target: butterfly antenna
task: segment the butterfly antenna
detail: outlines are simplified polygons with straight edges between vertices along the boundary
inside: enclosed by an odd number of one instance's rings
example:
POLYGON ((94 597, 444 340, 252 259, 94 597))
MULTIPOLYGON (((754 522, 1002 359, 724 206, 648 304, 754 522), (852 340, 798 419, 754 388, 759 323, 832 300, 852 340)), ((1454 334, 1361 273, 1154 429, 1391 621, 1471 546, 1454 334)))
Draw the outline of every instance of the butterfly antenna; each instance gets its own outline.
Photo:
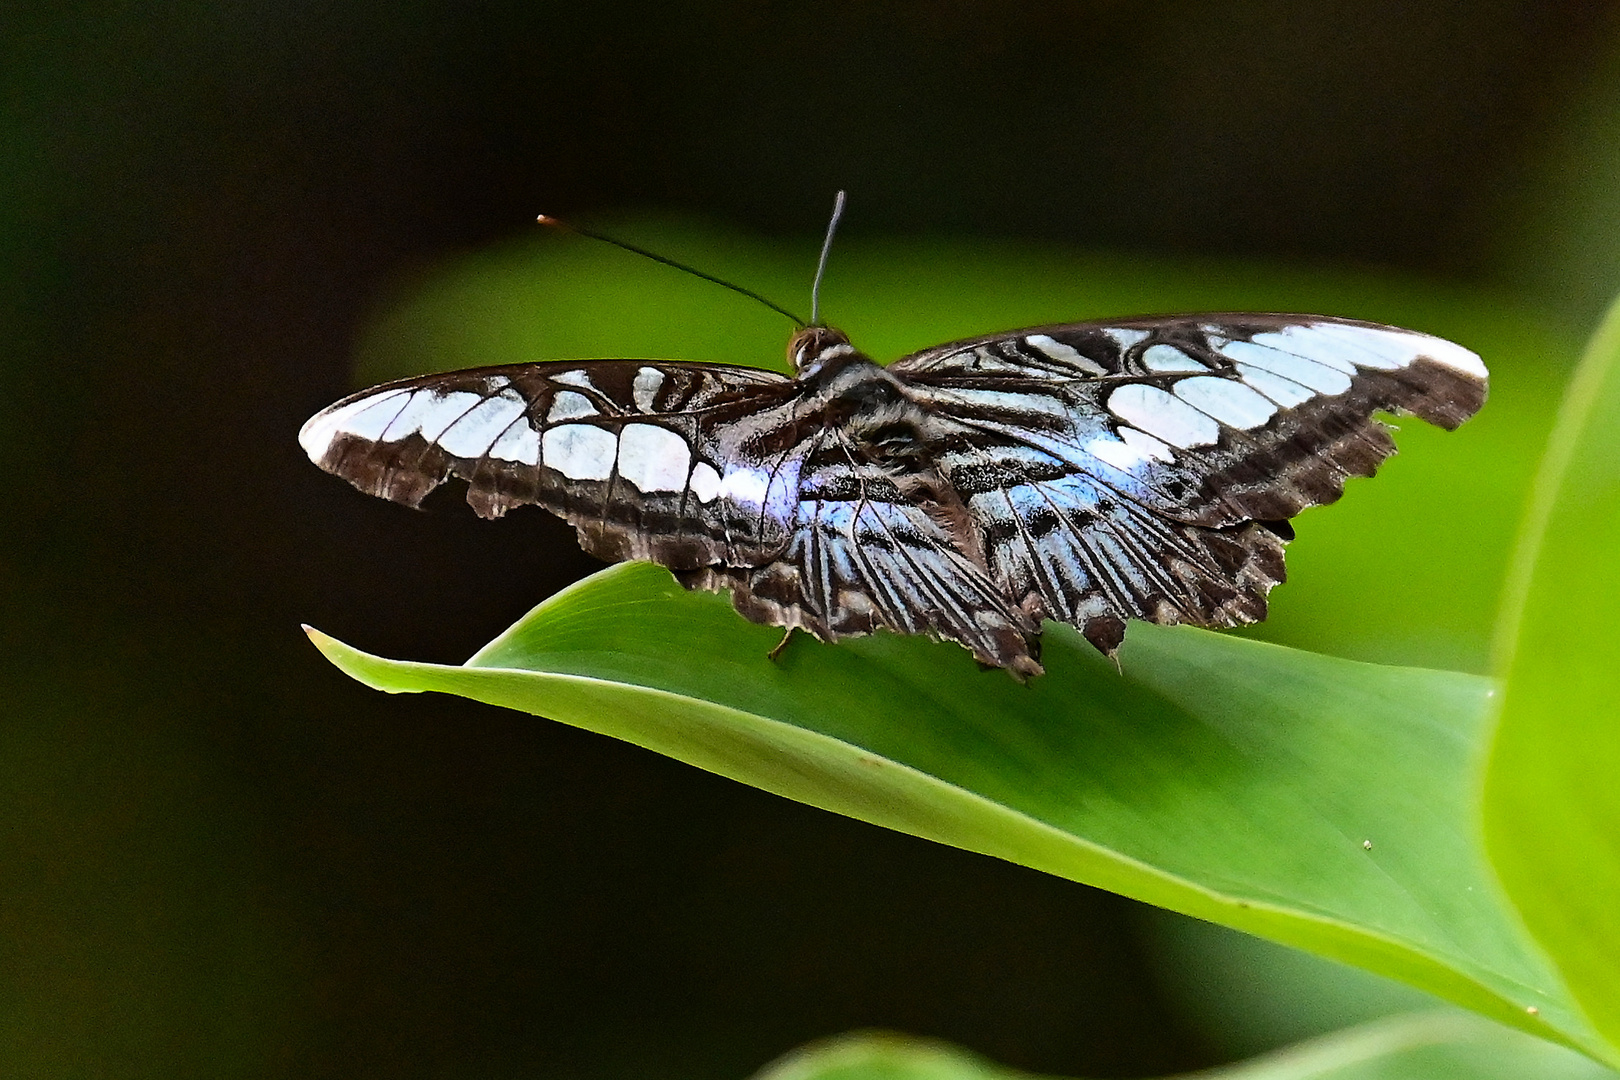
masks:
POLYGON ((540 224, 556 228, 608 244, 698 277, 755 300, 791 320, 801 328, 807 325, 804 320, 758 293, 697 269, 688 265, 621 240, 576 226, 549 215, 542 214, 536 219, 540 224))
POLYGON ((819 312, 819 294, 833 239, 844 209, 846 197, 845 191, 839 190, 836 194, 834 207, 820 255, 812 289, 812 309, 811 326, 822 326, 819 312))

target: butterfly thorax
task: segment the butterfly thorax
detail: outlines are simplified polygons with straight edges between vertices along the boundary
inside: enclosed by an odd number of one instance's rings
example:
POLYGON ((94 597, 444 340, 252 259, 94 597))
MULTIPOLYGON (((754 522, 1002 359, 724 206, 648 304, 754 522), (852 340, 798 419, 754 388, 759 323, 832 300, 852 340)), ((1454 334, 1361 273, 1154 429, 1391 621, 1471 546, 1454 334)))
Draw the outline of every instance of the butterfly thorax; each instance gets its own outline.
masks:
POLYGON ((788 351, 806 388, 800 422, 783 431, 789 441, 810 447, 799 476, 801 498, 815 502, 861 504, 873 499, 893 500, 914 506, 945 532, 951 547, 981 567, 984 563, 983 549, 961 498, 941 472, 935 455, 952 442, 950 437, 960 426, 928 409, 896 375, 853 347, 840 330, 813 326, 797 333, 788 351))
POLYGON ((880 462, 901 471, 923 465, 918 459, 930 415, 908 392, 903 382, 856 348, 842 331, 828 327, 808 327, 795 334, 789 345, 789 359, 794 363, 799 380, 807 387, 805 416, 809 425, 838 430, 843 454, 862 460, 880 462))

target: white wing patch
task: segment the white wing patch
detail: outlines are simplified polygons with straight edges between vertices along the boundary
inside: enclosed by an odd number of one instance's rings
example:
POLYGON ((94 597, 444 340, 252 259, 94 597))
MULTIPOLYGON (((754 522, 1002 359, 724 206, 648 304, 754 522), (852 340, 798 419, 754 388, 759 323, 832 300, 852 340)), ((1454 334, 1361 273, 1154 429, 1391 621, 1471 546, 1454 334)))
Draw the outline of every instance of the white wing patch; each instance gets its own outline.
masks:
POLYGON ((1235 368, 1244 381, 1281 406, 1291 407, 1301 404, 1315 396, 1314 392, 1294 381, 1248 364, 1240 363, 1235 368))
POLYGON ((1325 395, 1339 395, 1351 387, 1351 376, 1335 367, 1290 353, 1251 342, 1233 341, 1222 347, 1220 352, 1232 360, 1271 372, 1325 395))
POLYGON ((1151 346, 1142 352, 1141 361, 1148 370, 1156 372, 1207 372, 1209 369, 1173 345, 1161 343, 1151 346))
POLYGON ((1129 472, 1144 464, 1155 456, 1129 441, 1102 436, 1088 441, 1085 445, 1085 450, 1094 457, 1123 471, 1129 472))
POLYGON ((618 441, 611 432, 592 425, 576 424, 563 424, 546 430, 542 438, 542 460, 546 466, 573 480, 605 480, 612 474, 617 456, 618 441))
POLYGON ((1095 361, 1066 344, 1059 342, 1046 334, 1032 334, 1024 338, 1025 343, 1053 360, 1069 364, 1094 374, 1106 374, 1105 369, 1095 361))
POLYGON ((714 468, 706 462, 700 461, 693 468, 689 483, 690 489, 699 502, 706 504, 712 502, 718 497, 721 487, 721 478, 714 468))
POLYGON ((645 414, 654 411, 657 394, 662 387, 666 377, 663 372, 655 368, 643 366, 639 368, 632 384, 632 396, 636 408, 645 414))
POLYGON ((1219 435, 1219 426, 1213 418, 1197 410, 1172 394, 1159 388, 1132 382, 1118 388, 1109 397, 1106 407, 1118 417, 1173 446, 1182 449, 1216 443, 1219 435))
POLYGON ((318 413, 305 424, 299 434, 300 444, 312 460, 318 460, 325 454, 334 438, 340 433, 375 441, 404 407, 402 397, 409 391, 397 390, 354 402, 343 407, 318 413))
POLYGON ((487 455, 492 458, 535 466, 540 463, 541 451, 540 434, 526 422, 513 424, 488 448, 487 455))
POLYGON ((769 475, 765 470, 751 467, 728 468, 717 492, 732 502, 745 506, 762 507, 766 501, 769 485, 769 475))
POLYGON ((940 397, 949 399, 966 406, 987 410, 1036 416, 1069 417, 1070 410, 1067 404, 1052 394, 1029 391, 1010 391, 969 387, 960 387, 941 393, 940 397))
POLYGON ((1407 366, 1421 356, 1481 380, 1489 376, 1482 361, 1475 353, 1452 342, 1424 334, 1394 330, 1351 326, 1342 324, 1319 324, 1312 327, 1312 331, 1341 341, 1353 347, 1355 362, 1361 365, 1389 370, 1407 366))
POLYGON ((1143 431, 1127 426, 1120 426, 1118 433, 1123 441, 1144 456, 1168 463, 1174 462, 1174 453, 1168 445, 1143 431))
MULTIPOLYGON (((1289 326, 1280 330, 1256 334, 1251 339, 1252 343, 1309 360, 1352 376, 1356 374, 1358 361, 1355 354, 1360 351, 1364 359, 1370 361, 1375 358, 1337 337, 1319 334, 1316 327, 1289 326)), ((1387 366, 1383 364, 1367 364, 1363 366, 1387 366)))
POLYGON ((526 412, 527 402, 515 391, 508 389, 493 397, 486 399, 450 424, 437 439, 438 443, 447 453, 464 458, 473 458, 485 453, 510 425, 526 412))
POLYGON ((429 413, 424 416, 420 429, 421 436, 429 442, 435 442, 450 427, 462 419, 476 406, 484 400, 482 395, 466 391, 453 391, 443 394, 434 393, 429 413))
POLYGON ((591 381, 588 373, 582 370, 570 370, 550 377, 553 382, 577 387, 596 392, 597 388, 591 381))
POLYGON ((1149 331, 1137 329, 1115 327, 1103 329, 1103 332, 1117 344, 1122 352, 1149 336, 1149 331))
POLYGON ((628 424, 619 435, 617 465, 620 475, 645 493, 682 491, 687 484, 691 465, 691 454, 684 439, 670 430, 650 424, 628 424))
POLYGON ((571 391, 560 391, 555 394, 552 405, 547 415, 547 422, 552 423, 572 419, 597 415, 599 411, 591 400, 584 395, 571 391))
POLYGON ((419 390, 411 394, 405 406, 386 427, 380 437, 380 441, 387 442, 399 441, 420 430, 422 423, 430 418, 440 395, 432 391, 419 390))
POLYGON ((1229 426, 1247 431, 1266 423, 1277 412, 1277 405, 1240 381, 1212 376, 1198 376, 1181 380, 1174 385, 1173 390, 1176 396, 1200 411, 1229 426))

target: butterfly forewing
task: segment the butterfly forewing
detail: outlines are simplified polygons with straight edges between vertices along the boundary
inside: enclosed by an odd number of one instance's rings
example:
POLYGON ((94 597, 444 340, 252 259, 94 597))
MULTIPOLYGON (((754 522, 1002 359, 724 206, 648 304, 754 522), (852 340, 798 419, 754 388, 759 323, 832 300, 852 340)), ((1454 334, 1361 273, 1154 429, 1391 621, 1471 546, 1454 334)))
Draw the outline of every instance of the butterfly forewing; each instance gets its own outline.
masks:
MULTIPOLYGON (((1407 412, 1451 430, 1479 409, 1485 397, 1485 368, 1476 355, 1444 339, 1369 323, 1313 316, 1207 313, 1035 328, 940 346, 897 361, 891 368, 937 408, 979 429, 988 445, 1001 441, 1015 458, 1034 454, 1067 471, 1085 471, 1153 511, 1187 523, 1216 526, 1251 520, 1280 520, 1340 496, 1345 478, 1370 475, 1395 448, 1386 428, 1373 418, 1378 411, 1407 412)), ((962 463, 970 469, 1004 460, 994 452, 962 463)))
POLYGON ((811 327, 793 339, 799 378, 731 366, 626 360, 519 365, 403 380, 349 398, 315 416, 300 437, 313 460, 369 492, 412 505, 452 476, 469 482, 468 501, 486 517, 532 502, 574 522, 586 549, 605 559, 646 558, 668 565, 688 587, 729 588, 738 611, 757 622, 807 629, 827 640, 884 628, 957 640, 983 661, 1025 676, 1041 671, 1030 651, 1042 617, 1072 623, 1106 654, 1118 648, 1128 618, 1228 627, 1264 618, 1268 590, 1282 579, 1287 517, 1340 496, 1346 478, 1371 475, 1395 447, 1377 412, 1409 413, 1452 429, 1483 405, 1487 373, 1475 354, 1438 338, 1374 324, 1318 316, 1222 314, 1138 318, 1025 329, 934 347, 880 369, 836 331, 811 327))
POLYGON ((747 445, 750 426, 775 413, 789 414, 801 388, 782 375, 755 369, 657 362, 602 361, 513 365, 401 380, 352 396, 319 413, 305 425, 300 438, 311 459, 365 491, 412 506, 451 477, 468 482, 468 500, 481 515, 492 518, 519 504, 539 504, 575 524, 586 549, 605 559, 649 558, 675 567, 754 559, 785 544, 794 525, 794 501, 771 472, 778 460, 756 458, 747 445))
POLYGON ((1473 354, 1441 339, 1367 323, 1318 317, 1244 314, 1146 318, 1037 328, 938 346, 891 365, 921 402, 966 430, 942 444, 936 460, 981 529, 987 559, 997 581, 1018 601, 1078 627, 1105 652, 1118 645, 1125 617, 1228 627, 1264 618, 1268 590, 1283 579, 1284 521, 1306 507, 1338 499, 1347 477, 1371 475, 1395 447, 1378 411, 1408 412, 1452 429, 1484 403, 1485 369, 1473 354))

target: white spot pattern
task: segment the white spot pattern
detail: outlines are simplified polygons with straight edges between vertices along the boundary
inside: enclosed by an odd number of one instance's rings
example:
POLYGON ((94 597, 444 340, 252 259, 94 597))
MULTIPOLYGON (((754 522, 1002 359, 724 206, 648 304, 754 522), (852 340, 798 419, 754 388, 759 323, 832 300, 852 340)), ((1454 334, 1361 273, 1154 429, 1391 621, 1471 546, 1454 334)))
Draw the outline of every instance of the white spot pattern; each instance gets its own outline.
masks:
POLYGON ((721 485, 721 478, 714 468, 706 462, 700 461, 693 468, 689 483, 690 489, 700 503, 709 503, 719 496, 721 485))
POLYGON ((665 376, 663 372, 655 368, 643 366, 639 368, 632 384, 632 397, 637 409, 645 413, 653 411, 657 395, 665 380, 665 376))
POLYGON ((1207 372, 1209 369, 1173 345, 1161 343, 1151 346, 1142 352, 1141 357, 1142 362, 1147 369, 1157 372, 1207 372))
POLYGON ((1282 376, 1321 394, 1336 395, 1348 390, 1351 384, 1350 376, 1335 368, 1285 352, 1248 342, 1234 341, 1224 346, 1220 351, 1229 358, 1282 376))
MULTIPOLYGON (((1421 339, 1420 355, 1440 364, 1482 380, 1488 378, 1488 371, 1481 358, 1470 350, 1449 341, 1424 335, 1421 339)), ((1394 336, 1386 332, 1385 336, 1394 336)))
POLYGON ((1313 361, 1352 376, 1356 374, 1358 359, 1348 354, 1356 351, 1345 342, 1321 335, 1304 327, 1290 326, 1281 330, 1257 334, 1251 339, 1252 343, 1313 361))
POLYGON ((740 466, 728 469, 719 486, 718 494, 735 503, 757 507, 763 506, 768 493, 769 481, 768 473, 761 469, 740 466))
POLYGON ((550 410, 547 415, 547 423, 555 423, 565 420, 597 415, 599 411, 591 400, 584 395, 570 391, 560 391, 555 394, 550 410))
POLYGON ((1147 460, 1147 455, 1137 448, 1123 441, 1100 436, 1085 443, 1085 451, 1097 459, 1124 471, 1133 471, 1147 460))
POLYGON ((408 391, 398 390, 361 400, 335 410, 318 414, 305 424, 299 435, 300 444, 312 459, 319 460, 328 450, 333 439, 340 433, 368 440, 377 440, 405 404, 401 399, 408 391))
POLYGON ((1243 383, 1230 379, 1211 376, 1197 376, 1178 381, 1173 389, 1176 396, 1206 414, 1225 424, 1243 430, 1253 429, 1267 422, 1275 415, 1278 406, 1243 383))
POLYGON ((1127 426, 1120 426, 1118 434, 1124 442, 1144 455, 1166 463, 1174 462, 1174 454, 1170 447, 1158 439, 1140 430, 1127 426))
POLYGON ((620 432, 617 465, 620 475, 644 493, 681 491, 686 485, 690 471, 691 455, 685 440, 670 430, 650 424, 629 424, 620 432))
POLYGON ((503 433, 487 451, 488 456, 495 459, 517 462, 534 466, 540 463, 541 447, 539 433, 526 422, 514 424, 503 433))
POLYGON ((982 389, 969 387, 956 387, 940 393, 940 398, 948 398, 966 406, 1007 413, 1018 413, 1041 416, 1065 417, 1069 416, 1069 408, 1061 399, 1051 394, 1029 391, 1018 392, 982 389))
POLYGON ((424 417, 420 430, 421 437, 430 442, 437 441, 446 430, 467 415, 472 409, 483 401, 482 395, 466 391, 452 391, 444 394, 434 393, 431 411, 424 417))
POLYGON ((591 381, 588 373, 582 370, 570 370, 562 373, 550 376, 553 382, 582 388, 595 392, 599 392, 591 381))
POLYGON ((487 399, 451 424, 438 438, 438 443, 447 453, 464 458, 473 458, 485 453, 491 445, 511 424, 526 412, 526 400, 515 391, 509 389, 487 399))
POLYGON ((423 422, 429 418, 439 395, 431 391, 417 390, 410 397, 404 407, 387 426, 380 436, 380 441, 393 442, 402 440, 419 430, 423 422))
POLYGON ((1339 324, 1319 324, 1311 329, 1343 341, 1372 356, 1364 361, 1358 353, 1356 362, 1369 367, 1379 367, 1387 370, 1407 366, 1419 357, 1425 357, 1453 369, 1481 379, 1488 378, 1487 368, 1475 353, 1452 342, 1425 334, 1339 324))
POLYGON ((1053 360, 1070 364, 1093 374, 1106 374, 1105 369, 1095 361, 1079 352, 1067 344, 1060 342, 1045 334, 1032 334, 1024 338, 1025 343, 1053 360))
POLYGON ((1219 427, 1215 420, 1162 389, 1137 382, 1118 387, 1109 397, 1107 407, 1118 417, 1177 448, 1185 449, 1217 442, 1219 427))
POLYGON ((400 391, 384 395, 372 401, 359 401, 331 419, 336 422, 336 430, 359 438, 380 439, 384 431, 405 406, 407 391, 400 391))
POLYGON ((1143 340, 1149 336, 1149 331, 1137 329, 1115 327, 1117 328, 1108 328, 1102 331, 1117 344, 1122 351, 1143 340))
POLYGON ((545 430, 542 440, 542 459, 546 466, 573 480, 606 480, 612 473, 616 459, 618 441, 611 432, 592 425, 576 424, 564 424, 545 430))
POLYGON ((1314 392, 1289 379, 1249 364, 1239 363, 1235 368, 1244 381, 1283 407, 1292 407, 1301 404, 1315 396, 1314 392))

